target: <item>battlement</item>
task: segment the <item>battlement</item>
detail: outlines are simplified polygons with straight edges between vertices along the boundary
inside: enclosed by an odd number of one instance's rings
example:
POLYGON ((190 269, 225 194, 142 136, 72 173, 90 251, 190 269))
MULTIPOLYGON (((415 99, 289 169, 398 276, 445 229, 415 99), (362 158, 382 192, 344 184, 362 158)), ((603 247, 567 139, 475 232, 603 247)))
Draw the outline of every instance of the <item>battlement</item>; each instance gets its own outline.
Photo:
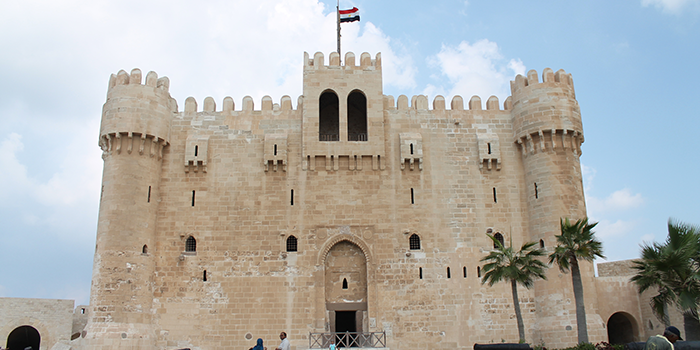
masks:
POLYGON ((164 77, 158 78, 158 74, 152 70, 147 74, 145 84, 142 84, 142 73, 140 69, 134 68, 130 74, 123 70, 121 70, 116 74, 111 74, 108 87, 108 95, 115 86, 124 85, 144 85, 160 89, 165 92, 169 92, 169 87, 170 83, 168 77, 164 77))
MULTIPOLYGON (((184 113, 192 113, 203 112, 208 113, 221 112, 225 114, 235 111, 235 103, 232 97, 227 96, 223 100, 222 109, 218 110, 216 108, 216 101, 211 97, 205 97, 202 110, 198 110, 198 103, 194 97, 188 97, 185 102, 184 113)), ((294 110, 291 97, 287 95, 282 96, 279 103, 273 103, 272 97, 265 95, 261 100, 261 108, 257 110, 258 111, 292 111, 294 110)), ((239 111, 248 112, 256 111, 255 108, 253 98, 249 96, 245 96, 242 101, 241 108, 239 111)), ((303 98, 301 95, 297 100, 297 108, 303 104, 303 98)))
POLYGON ((554 73, 551 68, 545 68, 542 73, 542 82, 539 82, 537 71, 533 69, 527 72, 527 78, 519 74, 516 76, 515 80, 511 81, 511 91, 513 96, 521 90, 538 86, 541 87, 549 87, 553 85, 559 86, 570 90, 573 96, 574 92, 574 87, 572 75, 561 69, 554 73))
MULTIPOLYGON (((429 110, 429 105, 427 96, 423 95, 415 95, 411 97, 409 106, 409 98, 405 95, 400 95, 395 102, 393 96, 389 95, 384 95, 384 108, 388 110, 429 110)), ((490 96, 486 102, 486 110, 510 110, 512 107, 511 97, 508 97, 503 104, 503 109, 501 109, 500 103, 498 97, 494 96, 490 96)), ((478 96, 472 96, 468 102, 467 106, 468 110, 484 110, 481 98, 478 96)), ((455 95, 450 102, 450 109, 460 111, 465 110, 464 101, 460 95, 455 95)), ((445 98, 438 94, 434 99, 432 105, 432 110, 447 110, 445 98)))
POLYGON ((369 53, 365 52, 360 55, 360 65, 357 67, 355 60, 355 54, 351 52, 345 53, 344 65, 341 67, 340 56, 336 51, 329 54, 329 65, 325 65, 324 54, 320 52, 316 52, 312 58, 310 58, 308 53, 304 51, 304 70, 335 69, 342 67, 348 69, 381 70, 381 53, 377 53, 375 59, 372 59, 369 53))

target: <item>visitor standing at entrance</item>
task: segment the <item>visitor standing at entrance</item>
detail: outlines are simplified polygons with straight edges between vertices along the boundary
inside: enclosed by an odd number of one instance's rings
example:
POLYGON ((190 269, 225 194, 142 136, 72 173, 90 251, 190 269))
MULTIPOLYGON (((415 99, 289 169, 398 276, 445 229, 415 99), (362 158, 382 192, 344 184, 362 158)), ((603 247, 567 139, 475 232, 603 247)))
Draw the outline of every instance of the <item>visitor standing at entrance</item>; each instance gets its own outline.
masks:
POLYGON ((674 350, 674 343, 678 340, 682 340, 679 329, 673 326, 669 326, 664 331, 663 335, 659 335, 651 336, 647 341, 645 345, 644 350, 674 350))
POLYGON ((281 342, 280 345, 276 350, 290 350, 290 343, 288 339, 287 340, 287 335, 285 332, 281 332, 280 335, 281 342))

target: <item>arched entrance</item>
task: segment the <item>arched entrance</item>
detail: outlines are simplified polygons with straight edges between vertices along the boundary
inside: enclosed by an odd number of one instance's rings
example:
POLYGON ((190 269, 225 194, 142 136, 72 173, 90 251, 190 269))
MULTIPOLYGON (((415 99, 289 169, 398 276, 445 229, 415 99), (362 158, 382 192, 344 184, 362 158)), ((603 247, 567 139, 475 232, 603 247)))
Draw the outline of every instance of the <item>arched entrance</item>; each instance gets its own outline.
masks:
POLYGON ((334 245, 327 254, 325 261, 325 298, 329 324, 331 332, 362 332, 364 320, 367 312, 367 267, 366 258, 362 250, 356 245, 348 241, 341 241, 334 245))
POLYGON ((26 325, 18 327, 12 331, 9 335, 7 339, 6 348, 13 350, 24 350, 28 348, 32 350, 40 350, 40 335, 38 331, 34 328, 26 325))
POLYGON ((624 312, 617 312, 610 316, 607 323, 607 328, 609 343, 612 344, 624 344, 637 341, 638 328, 633 316, 624 312))

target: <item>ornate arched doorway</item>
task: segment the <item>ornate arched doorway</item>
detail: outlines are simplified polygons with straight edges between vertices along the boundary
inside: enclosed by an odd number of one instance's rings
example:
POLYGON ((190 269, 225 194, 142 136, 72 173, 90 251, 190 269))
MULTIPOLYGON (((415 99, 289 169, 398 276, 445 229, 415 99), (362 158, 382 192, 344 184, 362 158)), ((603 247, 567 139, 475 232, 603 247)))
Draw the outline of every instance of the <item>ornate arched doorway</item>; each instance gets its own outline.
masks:
POLYGON ((353 243, 348 241, 340 241, 329 250, 324 263, 325 271, 325 298, 329 324, 331 332, 362 332, 364 320, 367 316, 367 264, 365 255, 361 249, 353 243))
POLYGON ((610 344, 624 344, 637 341, 638 328, 635 320, 633 316, 624 312, 616 312, 608 318, 607 324, 608 340, 610 344))
POLYGON ((6 348, 14 350, 15 349, 23 350, 29 348, 32 350, 40 350, 40 335, 38 331, 33 327, 25 325, 15 328, 9 335, 7 339, 6 348))

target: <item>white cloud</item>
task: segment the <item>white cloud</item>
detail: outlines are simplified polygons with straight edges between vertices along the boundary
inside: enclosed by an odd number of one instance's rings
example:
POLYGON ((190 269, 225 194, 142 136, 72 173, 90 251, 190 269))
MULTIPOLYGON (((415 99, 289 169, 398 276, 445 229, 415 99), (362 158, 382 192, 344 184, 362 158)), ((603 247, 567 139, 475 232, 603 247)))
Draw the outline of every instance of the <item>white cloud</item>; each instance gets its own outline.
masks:
POLYGON ((24 145, 21 140, 22 136, 16 133, 10 133, 0 144, 0 164, 2 164, 2 171, 0 171, 0 203, 8 203, 8 199, 13 199, 30 186, 30 182, 27 177, 27 171, 25 166, 19 162, 16 154, 24 149, 24 145))
POLYGON ((662 10, 662 12, 669 14, 678 15, 682 14, 686 8, 693 6, 697 8, 698 4, 700 4, 700 1, 696 0, 642 0, 641 3, 643 7, 653 6, 662 10))
POLYGON ((497 43, 484 39, 474 43, 462 42, 455 47, 444 45, 439 53, 429 59, 429 63, 440 70, 441 75, 446 76, 451 85, 450 87, 436 87, 434 91, 446 91, 447 96, 461 95, 466 101, 473 95, 479 95, 484 102, 491 95, 497 96, 502 104, 506 97, 510 95, 509 83, 516 74, 524 74, 526 66, 518 59, 511 59, 506 61, 500 52, 497 43))
POLYGON ((594 230, 597 237, 607 240, 614 237, 623 237, 630 233, 632 233, 637 225, 637 223, 633 221, 617 220, 613 222, 606 220, 600 220, 594 230))
POLYGON ((644 202, 644 198, 640 193, 632 194, 631 189, 624 188, 624 189, 615 191, 603 199, 592 196, 587 197, 587 205, 590 212, 595 213, 604 213, 627 210, 640 207, 644 202))

